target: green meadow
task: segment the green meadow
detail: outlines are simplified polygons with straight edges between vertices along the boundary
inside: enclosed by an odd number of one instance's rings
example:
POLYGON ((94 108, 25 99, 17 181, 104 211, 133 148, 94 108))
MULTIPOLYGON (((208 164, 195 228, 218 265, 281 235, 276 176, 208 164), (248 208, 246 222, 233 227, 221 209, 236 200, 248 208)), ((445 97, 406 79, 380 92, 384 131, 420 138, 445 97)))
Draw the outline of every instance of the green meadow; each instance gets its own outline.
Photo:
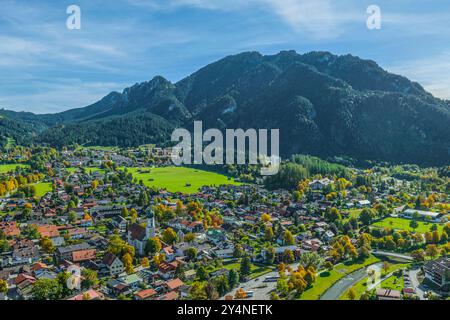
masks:
POLYGON ((35 186, 36 190, 36 197, 39 198, 43 197, 46 194, 51 191, 52 191, 52 183, 44 182, 39 182, 41 183, 32 184, 35 186))
POLYGON ((138 181, 142 180, 144 184, 149 187, 155 187, 161 189, 166 189, 171 192, 180 192, 188 194, 196 193, 201 186, 216 186, 228 184, 237 185, 241 184, 226 176, 216 173, 191 168, 170 166, 172 167, 144 168, 126 168, 138 181))
MULTIPOLYGON (((84 170, 85 168, 86 173, 91 174, 95 172, 99 172, 102 174, 106 173, 105 172, 105 170, 97 167, 83 167, 84 170)), ((71 175, 77 172, 77 171, 82 168, 74 167, 65 168, 67 169, 65 170, 71 175)))
MULTIPOLYGON (((410 227, 411 220, 407 219, 393 217, 389 217, 374 223, 372 226, 379 228, 389 228, 399 230, 410 231, 414 231, 418 232, 423 233, 430 231, 430 227, 436 223, 418 221, 418 228, 414 229, 410 227)), ((443 226, 442 224, 437 224, 439 232, 442 232, 443 226)))
POLYGON ((15 170, 17 167, 24 168, 29 168, 29 165, 19 164, 3 164, 1 165, 0 166, 0 174, 5 173, 11 172, 15 170))

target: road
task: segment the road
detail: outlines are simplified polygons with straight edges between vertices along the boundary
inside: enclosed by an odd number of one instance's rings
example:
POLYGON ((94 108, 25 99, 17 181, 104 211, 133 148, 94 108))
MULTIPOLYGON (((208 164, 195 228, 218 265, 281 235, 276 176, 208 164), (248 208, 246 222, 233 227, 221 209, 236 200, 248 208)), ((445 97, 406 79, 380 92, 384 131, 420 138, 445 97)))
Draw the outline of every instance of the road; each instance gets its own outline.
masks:
MULTIPOLYGON (((320 300, 338 300, 340 296, 346 292, 350 288, 358 282, 367 276, 367 269, 368 268, 364 267, 357 270, 345 276, 339 280, 328 289, 320 298, 320 300)), ((381 268, 382 263, 378 263, 368 266, 368 267, 372 267, 376 266, 381 268)))
POLYGON ((390 257, 402 259, 409 261, 413 261, 414 259, 410 256, 393 252, 379 251, 374 251, 376 250, 370 252, 373 253, 371 254, 385 256, 390 257))
MULTIPOLYGON (((245 300, 269 300, 271 292, 276 289, 277 283, 276 281, 272 282, 264 282, 266 277, 274 277, 279 275, 278 271, 273 271, 251 280, 245 283, 240 283, 240 286, 226 295, 232 295, 234 298, 236 291, 243 287, 244 291, 253 291, 255 295, 245 300)), ((298 263, 289 265, 293 269, 297 269, 298 263)), ((220 300, 224 300, 224 297, 221 297, 220 300)))
POLYGON ((421 284, 418 279, 418 274, 420 271, 420 269, 419 268, 415 269, 409 270, 409 276, 411 283, 411 284, 414 288, 416 292, 416 294, 420 299, 421 300, 425 300, 425 299, 424 295, 426 290, 425 289, 421 284))

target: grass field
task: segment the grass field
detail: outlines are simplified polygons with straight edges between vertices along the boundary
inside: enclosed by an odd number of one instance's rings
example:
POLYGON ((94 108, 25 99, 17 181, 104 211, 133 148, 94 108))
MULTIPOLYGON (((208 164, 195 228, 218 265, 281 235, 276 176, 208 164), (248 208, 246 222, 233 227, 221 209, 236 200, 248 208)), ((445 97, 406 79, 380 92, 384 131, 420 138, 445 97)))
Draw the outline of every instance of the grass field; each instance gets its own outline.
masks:
POLYGON ((344 220, 345 221, 351 220, 349 219, 352 218, 359 218, 360 215, 362 211, 362 209, 351 209, 347 210, 343 210, 346 211, 349 213, 344 220))
POLYGON ((361 263, 352 263, 354 264, 343 263, 336 265, 333 270, 329 272, 327 271, 323 272, 317 276, 317 278, 313 286, 305 291, 303 293, 300 298, 302 300, 318 300, 323 293, 335 283, 343 277, 348 274, 359 269, 375 263, 380 261, 379 259, 372 255, 361 263))
MULTIPOLYGON (((263 265, 258 265, 252 264, 251 267, 250 271, 251 273, 249 277, 250 279, 254 279, 263 275, 269 273, 273 271, 273 269, 267 266, 263 265)), ((234 269, 237 271, 241 270, 240 269, 240 262, 233 262, 235 263, 224 264, 223 267, 229 270, 234 269)))
MULTIPOLYGON (((91 174, 95 172, 99 172, 103 174, 105 173, 105 170, 97 167, 85 167, 87 173, 91 174)), ((66 169, 69 174, 73 174, 80 168, 74 167, 68 167, 70 168, 66 168, 66 169)))
POLYGON ((154 187, 162 189, 166 189, 171 192, 194 193, 198 191, 201 186, 217 186, 227 184, 239 185, 239 183, 223 175, 216 173, 184 167, 161 167, 159 168, 127 168, 130 173, 138 180, 142 180, 144 184, 149 187, 154 187))
MULTIPOLYGON (((372 226, 379 228, 390 228, 399 230, 414 231, 422 233, 430 231, 430 227, 435 223, 418 221, 418 228, 414 229, 410 227, 411 220, 407 219, 391 217, 389 217, 374 223, 372 226)), ((439 232, 442 232, 443 226, 442 224, 438 224, 438 228, 439 232)))
POLYGON ((2 164, 4 165, 0 165, 0 174, 5 173, 11 172, 15 170, 17 168, 15 167, 28 168, 30 167, 28 165, 20 164, 2 164))
POLYGON ((52 191, 52 183, 43 182, 39 183, 33 184, 36 188, 36 197, 40 198, 44 196, 47 193, 51 191, 52 191))

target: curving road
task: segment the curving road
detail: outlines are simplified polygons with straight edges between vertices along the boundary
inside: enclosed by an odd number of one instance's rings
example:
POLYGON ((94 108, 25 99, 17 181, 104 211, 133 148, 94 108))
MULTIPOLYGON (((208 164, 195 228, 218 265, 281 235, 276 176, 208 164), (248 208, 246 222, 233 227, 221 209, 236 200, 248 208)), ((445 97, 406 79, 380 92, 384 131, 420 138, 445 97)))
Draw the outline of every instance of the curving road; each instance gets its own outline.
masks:
POLYGON ((376 266, 381 267, 383 263, 376 263, 365 267, 361 268, 345 276, 332 285, 320 298, 320 300, 338 300, 340 296, 346 292, 350 288, 358 282, 367 276, 367 268, 372 266, 376 266))
POLYGON ((384 256, 388 257, 401 259, 409 261, 413 261, 414 260, 411 256, 403 254, 392 252, 382 251, 374 250, 370 252, 375 255, 384 256))

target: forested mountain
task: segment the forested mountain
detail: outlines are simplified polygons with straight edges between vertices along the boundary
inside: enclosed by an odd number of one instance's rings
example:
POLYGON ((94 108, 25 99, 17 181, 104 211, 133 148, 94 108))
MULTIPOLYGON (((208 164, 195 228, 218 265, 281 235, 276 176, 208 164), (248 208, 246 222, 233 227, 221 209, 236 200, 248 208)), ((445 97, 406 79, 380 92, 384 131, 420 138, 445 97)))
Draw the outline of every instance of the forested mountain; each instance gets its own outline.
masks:
POLYGON ((227 57, 203 68, 186 78, 174 84, 159 76, 148 82, 134 85, 120 93, 114 92, 90 106, 53 115, 38 115, 0 111, 0 115, 20 128, 8 130, 5 134, 12 137, 22 133, 20 125, 29 124, 29 134, 35 142, 61 146, 73 143, 107 145, 133 146, 145 143, 157 143, 168 142, 172 129, 180 126, 191 129, 193 120, 202 120, 205 128, 280 128, 281 153, 285 156, 300 153, 307 153, 324 157, 345 155, 358 159, 367 159, 435 165, 448 164, 450 156, 450 103, 433 97, 418 84, 410 81, 406 78, 386 72, 374 62, 349 55, 337 56, 327 52, 313 52, 301 55, 293 51, 285 51, 275 55, 265 56, 253 51, 227 57))

